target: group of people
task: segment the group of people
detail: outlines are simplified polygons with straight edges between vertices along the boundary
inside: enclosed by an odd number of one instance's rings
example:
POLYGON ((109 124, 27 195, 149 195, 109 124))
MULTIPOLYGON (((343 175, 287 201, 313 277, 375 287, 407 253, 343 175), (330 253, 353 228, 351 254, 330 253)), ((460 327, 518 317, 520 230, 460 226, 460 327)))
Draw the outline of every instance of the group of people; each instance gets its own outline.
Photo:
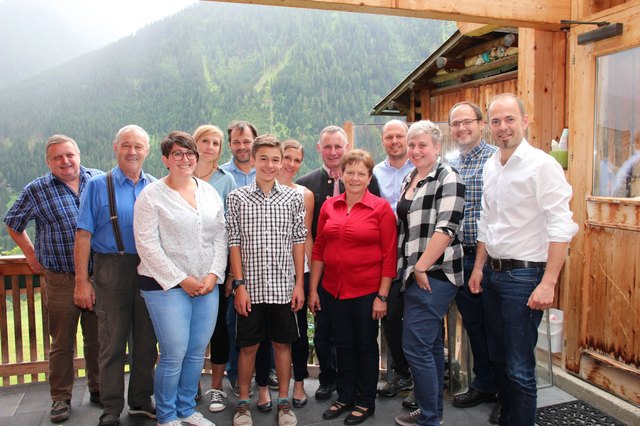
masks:
POLYGON ((457 301, 474 355, 474 379, 468 391, 454 397, 454 406, 463 408, 498 400, 491 420, 504 425, 534 425, 536 403, 535 346, 543 310, 553 305, 554 289, 571 237, 578 231, 569 209, 571 190, 558 163, 525 141, 528 119, 520 100, 514 94, 497 95, 488 105, 488 122, 496 147, 481 139, 485 123, 481 109, 469 101, 454 105, 449 114, 450 133, 461 154, 449 164, 441 160, 442 131, 428 119, 410 125, 393 119, 383 126, 382 142, 388 157, 376 166, 369 152, 350 148, 345 130, 331 125, 321 131, 316 145, 323 166, 294 181, 305 156, 300 142, 259 134, 251 122, 233 121, 227 131, 232 160, 219 166, 225 134, 215 125, 200 126, 193 135, 174 130, 159 144, 168 175, 157 180, 141 170, 150 148, 148 134, 136 124, 122 127, 112 142, 118 165, 106 173, 81 166, 77 143, 65 135, 53 135, 47 142, 44 155, 50 172, 27 185, 5 218, 8 231, 21 248, 33 273, 45 272, 44 301, 49 312, 51 420, 57 423, 70 417, 73 376, 73 339, 79 318, 83 330, 90 402, 103 406, 99 426, 117 426, 124 407, 124 367, 127 344, 130 353, 129 414, 157 419, 158 425, 214 425, 195 408, 206 349, 209 344, 212 368, 209 411, 224 411, 229 400, 222 385, 225 372, 238 399, 233 426, 252 426, 251 381, 254 374, 258 389, 257 409, 263 413, 274 408, 269 389, 277 389, 277 425, 296 426, 295 411, 307 403, 303 380, 308 376, 307 307, 315 316, 314 345, 320 368, 316 400, 337 397, 321 416, 328 421, 346 413, 344 424, 358 425, 374 414, 376 394, 387 398, 411 390, 402 405, 413 410, 395 417, 397 425, 439 425, 443 420, 444 345, 442 321, 453 299, 457 301), (378 323, 381 319, 392 360, 386 383, 378 389, 378 323), (30 220, 36 220, 35 245, 24 229, 30 220), (288 390, 293 369, 294 388, 288 390))

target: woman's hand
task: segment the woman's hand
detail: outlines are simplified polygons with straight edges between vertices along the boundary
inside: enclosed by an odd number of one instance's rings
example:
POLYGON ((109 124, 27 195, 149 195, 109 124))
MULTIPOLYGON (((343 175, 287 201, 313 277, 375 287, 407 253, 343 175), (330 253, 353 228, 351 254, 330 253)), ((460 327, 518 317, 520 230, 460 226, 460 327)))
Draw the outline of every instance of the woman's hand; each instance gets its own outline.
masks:
POLYGON ((202 291, 203 286, 202 282, 199 282, 195 277, 191 276, 187 276, 179 285, 190 297, 194 297, 199 295, 200 291, 202 291))
POLYGON ((317 291, 310 291, 308 297, 308 307, 311 312, 315 316, 317 312, 321 310, 321 307, 318 294, 317 291))
POLYGON ((301 284, 300 286, 295 286, 292 295, 291 308, 293 312, 298 312, 303 307, 305 298, 304 293, 304 288, 301 284))
POLYGON ((419 272, 414 270, 414 279, 417 285, 424 290, 431 292, 431 288, 429 282, 426 272, 426 271, 419 272))
POLYGON ((224 294, 226 298, 230 297, 232 293, 232 289, 233 275, 229 274, 227 274, 224 284, 224 294))
POLYGON ((218 279, 216 275, 211 273, 209 273, 202 279, 201 284, 202 282, 202 287, 198 295, 203 296, 213 291, 216 285, 218 279))
POLYGON ((372 319, 375 320, 382 319, 387 313, 387 302, 384 302, 377 297, 374 300, 373 304, 372 313, 372 319))

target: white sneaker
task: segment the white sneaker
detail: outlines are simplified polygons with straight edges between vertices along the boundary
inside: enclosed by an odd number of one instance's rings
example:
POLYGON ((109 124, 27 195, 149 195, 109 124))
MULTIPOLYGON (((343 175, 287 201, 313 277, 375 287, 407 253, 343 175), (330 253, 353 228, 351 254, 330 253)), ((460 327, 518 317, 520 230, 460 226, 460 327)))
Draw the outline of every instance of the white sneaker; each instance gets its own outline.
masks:
POLYGON ((185 418, 181 418, 180 421, 185 424, 192 426, 215 426, 215 424, 209 420, 204 417, 200 412, 196 412, 190 416, 185 418))
POLYGON ((210 404, 208 408, 210 412, 218 412, 222 411, 226 408, 228 396, 225 392, 219 389, 210 389, 205 392, 205 394, 210 394, 210 404))
POLYGON ((233 426, 252 426, 253 424, 250 410, 249 409, 249 404, 243 403, 245 404, 238 404, 237 408, 237 412, 235 414, 233 418, 233 426))
POLYGON ((157 423, 157 426, 182 426, 182 422, 178 420, 174 420, 166 423, 157 423))
POLYGON ((288 401, 285 403, 278 404, 278 426, 297 426, 297 420, 296 416, 291 408, 291 406, 288 401))

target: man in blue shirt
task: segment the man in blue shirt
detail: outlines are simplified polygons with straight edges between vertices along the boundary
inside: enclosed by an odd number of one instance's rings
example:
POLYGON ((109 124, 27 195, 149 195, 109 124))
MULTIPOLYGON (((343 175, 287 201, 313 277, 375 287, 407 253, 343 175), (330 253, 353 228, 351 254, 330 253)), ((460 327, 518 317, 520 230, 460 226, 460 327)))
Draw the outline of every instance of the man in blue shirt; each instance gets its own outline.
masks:
MULTIPOLYGON (((406 123, 396 119, 387 122, 382 129, 382 144, 387 154, 386 159, 374 166, 373 173, 379 184, 381 196, 389 202, 394 212, 396 212, 396 208, 401 192, 402 182, 404 178, 414 167, 408 158, 407 134, 408 130, 406 123)), ((382 397, 393 397, 400 392, 413 389, 413 381, 408 363, 405 358, 402 346, 402 322, 404 305, 401 291, 401 280, 394 280, 389 290, 387 306, 387 315, 382 319, 383 329, 391 357, 387 380, 383 386, 377 390, 382 397)))
POLYGON ((84 350, 91 403, 100 404, 98 360, 98 321, 94 312, 80 309, 74 304, 75 271, 73 249, 80 197, 91 177, 103 173, 99 170, 83 168, 80 164, 80 152, 76 143, 72 138, 64 135, 52 135, 45 145, 46 163, 50 172, 34 180, 26 186, 4 219, 9 234, 21 249, 26 258, 28 266, 34 274, 44 273, 45 281, 42 290, 51 340, 49 355, 49 384, 51 397, 53 402, 50 417, 52 422, 60 422, 69 418, 71 408, 70 404, 74 379, 74 345, 79 318, 82 326, 84 350), (35 247, 25 229, 30 220, 36 221, 36 242, 35 247))
POLYGON ((111 220, 106 174, 90 180, 82 196, 78 219, 75 246, 76 282, 74 300, 79 307, 91 310, 95 309, 99 323, 100 357, 100 389, 103 408, 99 426, 118 426, 120 414, 124 407, 124 375, 125 349, 130 332, 132 336, 130 380, 128 391, 129 415, 144 416, 155 419, 155 409, 151 400, 153 392, 153 370, 157 355, 155 334, 144 302, 139 291, 137 268, 139 261, 134 241, 133 228, 134 203, 144 187, 155 179, 142 171, 143 163, 149 152, 149 137, 143 129, 135 125, 124 126, 117 134, 113 146, 117 159, 117 166, 112 169, 112 180, 114 188, 118 230, 121 237, 120 245, 115 233, 116 228, 111 220), (88 280, 88 265, 92 250, 94 254, 94 285, 88 280))
MULTIPOLYGON (((464 326, 468 334, 474 362, 473 369, 475 376, 467 392, 454 396, 453 405, 459 408, 472 407, 484 402, 491 402, 496 400, 497 385, 495 371, 489 360, 482 301, 482 294, 473 294, 469 292, 468 282, 476 259, 477 231, 477 222, 480 217, 483 182, 482 176, 485 163, 498 148, 488 144, 482 139, 484 124, 482 112, 478 106, 470 102, 459 102, 450 109, 449 122, 451 136, 459 151, 459 156, 449 163, 458 170, 466 185, 463 226, 464 274, 464 285, 460 288, 456 297, 457 305, 462 317, 464 326)), ((490 421, 497 423, 500 411, 499 406, 495 406, 490 421)))
POLYGON ((229 144, 232 154, 232 158, 226 163, 220 166, 225 172, 229 173, 235 178, 237 188, 248 185, 254 181, 256 172, 250 162, 251 152, 251 145, 253 141, 257 136, 257 128, 252 124, 245 121, 232 121, 227 129, 229 140, 229 144))

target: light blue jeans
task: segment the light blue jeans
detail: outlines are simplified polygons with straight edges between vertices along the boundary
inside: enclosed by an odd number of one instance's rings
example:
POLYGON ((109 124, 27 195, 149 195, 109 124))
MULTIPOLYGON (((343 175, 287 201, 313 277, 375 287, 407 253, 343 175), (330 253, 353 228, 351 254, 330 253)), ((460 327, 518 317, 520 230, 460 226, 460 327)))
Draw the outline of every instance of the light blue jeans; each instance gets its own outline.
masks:
POLYGON ((204 362, 205 351, 213 333, 217 317, 219 294, 217 285, 214 291, 204 296, 191 297, 179 287, 166 291, 141 291, 151 318, 160 349, 160 359, 156 368, 154 390, 158 423, 165 423, 192 415, 195 411, 195 398, 204 362))

